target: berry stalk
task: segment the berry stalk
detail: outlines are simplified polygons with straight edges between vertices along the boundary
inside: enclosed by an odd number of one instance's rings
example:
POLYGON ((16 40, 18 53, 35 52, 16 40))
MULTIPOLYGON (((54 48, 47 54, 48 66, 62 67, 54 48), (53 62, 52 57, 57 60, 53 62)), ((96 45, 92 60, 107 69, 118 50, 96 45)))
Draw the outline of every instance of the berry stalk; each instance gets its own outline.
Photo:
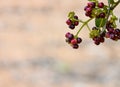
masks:
MULTIPOLYGON (((91 18, 89 19, 85 22, 83 24, 78 31, 75 36, 76 38, 80 32, 85 25, 88 25, 88 21, 89 22, 94 18, 91 18)), ((89 29, 89 28, 88 27, 88 29, 89 29)))

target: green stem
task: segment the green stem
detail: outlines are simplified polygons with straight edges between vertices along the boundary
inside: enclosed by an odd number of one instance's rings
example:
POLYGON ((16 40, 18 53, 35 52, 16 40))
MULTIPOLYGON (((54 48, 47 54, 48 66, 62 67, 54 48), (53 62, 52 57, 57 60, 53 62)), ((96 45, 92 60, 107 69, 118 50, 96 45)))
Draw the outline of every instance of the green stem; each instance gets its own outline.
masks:
POLYGON ((90 32, 91 32, 91 30, 88 24, 86 24, 87 27, 90 32))
POLYGON ((116 5, 114 5, 109 9, 113 10, 115 7, 116 9, 116 7, 120 2, 120 0, 119 0, 114 4, 116 5))
POLYGON ((91 19, 89 19, 85 22, 83 24, 78 31, 75 36, 76 39, 79 33, 86 24, 89 24, 87 23, 93 19, 92 17, 91 19))
POLYGON ((84 23, 82 20, 78 20, 79 22, 84 23))

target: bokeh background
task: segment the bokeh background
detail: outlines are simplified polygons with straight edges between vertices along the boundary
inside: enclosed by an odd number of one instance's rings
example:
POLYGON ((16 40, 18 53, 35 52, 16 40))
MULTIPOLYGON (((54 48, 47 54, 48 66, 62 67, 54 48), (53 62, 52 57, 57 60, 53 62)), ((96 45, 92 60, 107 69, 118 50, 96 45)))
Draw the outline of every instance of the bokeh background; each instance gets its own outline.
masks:
MULTIPOLYGON (((70 11, 74 11, 78 14, 80 19, 87 20, 88 18, 84 16, 84 7, 88 0, 0 0, 0 87, 120 87, 120 51, 119 47, 120 45, 120 41, 115 42, 107 39, 105 43, 98 46, 94 45, 93 41, 89 39, 88 30, 84 28, 79 35, 83 38, 83 42, 80 44, 80 48, 77 50, 72 49, 65 41, 64 33, 69 32, 75 33, 79 27, 74 31, 69 30, 65 22, 67 19, 67 15, 70 11)), ((120 5, 114 10, 115 14, 119 17, 120 13, 119 11, 120 5)), ((107 0, 98 0, 106 3, 107 3, 107 0)), ((93 20, 89 25, 94 26, 93 20)), ((120 23, 117 23, 119 28, 120 28, 120 23)))

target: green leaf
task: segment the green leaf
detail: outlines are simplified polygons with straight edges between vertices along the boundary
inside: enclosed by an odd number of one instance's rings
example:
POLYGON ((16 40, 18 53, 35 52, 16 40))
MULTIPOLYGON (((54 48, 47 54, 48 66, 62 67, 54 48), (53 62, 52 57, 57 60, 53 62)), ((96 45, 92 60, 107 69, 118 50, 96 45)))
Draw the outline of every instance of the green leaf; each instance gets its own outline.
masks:
POLYGON ((96 27, 103 27, 105 25, 106 19, 104 18, 97 18, 96 17, 95 22, 96 27))
POLYGON ((69 18, 73 18, 75 14, 75 12, 69 12, 68 16, 69 18))

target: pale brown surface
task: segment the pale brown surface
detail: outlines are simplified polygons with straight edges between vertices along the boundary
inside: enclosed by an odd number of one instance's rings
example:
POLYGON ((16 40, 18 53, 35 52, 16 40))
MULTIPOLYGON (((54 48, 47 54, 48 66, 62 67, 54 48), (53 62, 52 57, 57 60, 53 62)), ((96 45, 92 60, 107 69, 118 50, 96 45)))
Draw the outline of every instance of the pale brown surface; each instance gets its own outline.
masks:
MULTIPOLYGON (((99 46, 95 46, 92 41, 88 37, 87 29, 85 28, 81 31, 80 35, 83 39, 83 43, 81 43, 80 48, 77 50, 72 49, 67 43, 66 45, 64 34, 68 31, 75 33, 75 31, 69 30, 65 23, 67 16, 68 12, 73 10, 81 17, 79 18, 84 20, 88 19, 84 15, 83 9, 86 4, 87 0, 0 0, 0 87, 120 87, 120 76, 119 74, 120 70, 119 65, 120 67, 120 53, 119 55, 120 50, 119 47, 120 41, 116 42, 109 40, 99 46)), ((120 5, 114 10, 119 18, 119 11, 120 5)), ((100 0, 106 3, 107 0, 100 0)), ((93 27, 93 22, 89 24, 93 27)), ((120 27, 120 23, 118 23, 118 27, 120 27)))

